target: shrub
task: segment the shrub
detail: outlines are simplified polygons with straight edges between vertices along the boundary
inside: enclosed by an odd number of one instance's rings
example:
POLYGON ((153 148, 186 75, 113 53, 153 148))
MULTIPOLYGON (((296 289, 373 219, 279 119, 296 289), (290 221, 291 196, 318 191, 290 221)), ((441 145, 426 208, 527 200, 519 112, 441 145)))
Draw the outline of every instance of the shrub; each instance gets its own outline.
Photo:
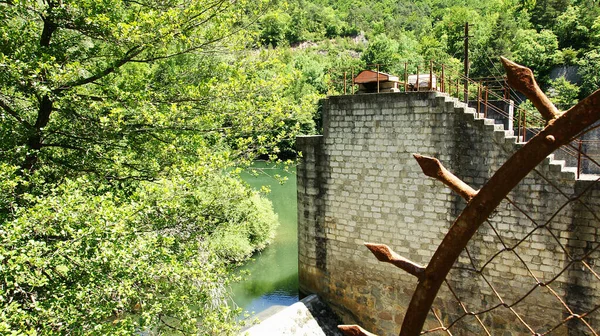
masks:
POLYGON ((202 176, 178 177, 151 183, 141 183, 133 193, 124 198, 121 191, 84 180, 68 181, 43 197, 33 198, 29 208, 17 208, 11 218, 6 217, 0 233, 0 334, 20 333, 43 334, 131 334, 146 331, 160 332, 174 329, 187 334, 227 334, 235 332, 233 318, 235 314, 226 304, 226 286, 230 279, 224 258, 241 261, 257 248, 262 248, 271 236, 276 220, 269 203, 227 174, 211 174, 202 176))

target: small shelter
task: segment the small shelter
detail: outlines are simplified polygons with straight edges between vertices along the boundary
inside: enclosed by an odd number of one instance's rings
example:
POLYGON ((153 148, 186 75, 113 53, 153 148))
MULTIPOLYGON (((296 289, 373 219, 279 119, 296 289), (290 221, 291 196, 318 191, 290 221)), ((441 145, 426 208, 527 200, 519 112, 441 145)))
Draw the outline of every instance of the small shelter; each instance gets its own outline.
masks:
POLYGON ((358 93, 366 93, 389 92, 401 92, 398 88, 399 78, 395 76, 388 74, 380 72, 369 70, 364 70, 357 75, 353 80, 353 83, 359 85, 359 89, 358 93))
POLYGON ((430 73, 424 74, 418 74, 408 75, 408 79, 407 82, 408 86, 408 90, 413 91, 421 91, 419 90, 425 91, 430 89, 435 89, 437 84, 437 80, 435 74, 431 74, 431 87, 430 84, 430 73))

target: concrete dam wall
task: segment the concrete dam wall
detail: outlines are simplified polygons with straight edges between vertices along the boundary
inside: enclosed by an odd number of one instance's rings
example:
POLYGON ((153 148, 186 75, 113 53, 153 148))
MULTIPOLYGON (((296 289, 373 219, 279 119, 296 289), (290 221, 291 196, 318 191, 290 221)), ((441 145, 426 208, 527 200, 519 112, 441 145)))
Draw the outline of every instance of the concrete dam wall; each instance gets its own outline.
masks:
MULTIPOLYGON (((386 244, 402 256, 426 266, 450 226, 464 207, 465 201, 441 183, 424 176, 411 153, 437 157, 449 170, 477 190, 520 146, 513 134, 491 120, 481 118, 471 109, 444 94, 432 92, 409 92, 330 97, 323 103, 323 136, 298 137, 297 146, 304 156, 297 170, 298 196, 299 279, 301 291, 306 294, 317 294, 332 307, 345 323, 357 323, 378 335, 397 335, 417 280, 391 264, 380 263, 364 246, 364 242, 386 244)), ((575 314, 585 314, 585 322, 597 330, 600 326, 600 288, 597 266, 599 236, 600 188, 592 178, 576 180, 575 171, 550 156, 523 180, 475 235, 449 275, 448 284, 439 292, 425 329, 451 325, 453 335, 502 335, 523 335, 552 330, 553 335, 592 335, 581 319, 566 319, 575 314)))

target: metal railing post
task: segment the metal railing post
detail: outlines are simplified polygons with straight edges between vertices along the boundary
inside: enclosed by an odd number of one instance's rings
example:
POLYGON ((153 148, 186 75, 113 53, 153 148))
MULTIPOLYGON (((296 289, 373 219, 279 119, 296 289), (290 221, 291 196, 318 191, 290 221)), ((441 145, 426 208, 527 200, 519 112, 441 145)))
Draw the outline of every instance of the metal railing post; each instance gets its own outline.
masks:
POLYGON ((347 73, 348 72, 344 71, 344 95, 347 95, 347 73))
POLYGON ((457 78, 456 81, 456 96, 458 97, 456 97, 458 100, 459 96, 459 78, 457 78))
POLYGON ((522 124, 523 138, 523 142, 527 142, 526 138, 527 134, 526 129, 526 110, 523 109, 523 120, 522 124))
POLYGON ((489 86, 486 86, 485 88, 484 105, 484 118, 487 118, 488 110, 488 100, 489 90, 489 86))
POLYGON ((521 117, 522 110, 518 108, 517 109, 517 117, 515 117, 516 123, 516 131, 515 133, 517 137, 518 138, 521 133, 522 119, 522 115, 521 117))

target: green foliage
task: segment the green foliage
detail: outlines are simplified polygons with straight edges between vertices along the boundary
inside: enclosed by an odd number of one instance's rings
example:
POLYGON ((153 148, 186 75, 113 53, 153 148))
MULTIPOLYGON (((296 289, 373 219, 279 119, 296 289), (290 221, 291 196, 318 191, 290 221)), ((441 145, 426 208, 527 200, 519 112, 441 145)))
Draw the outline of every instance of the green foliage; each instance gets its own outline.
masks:
MULTIPOLYGON (((546 94, 559 110, 564 111, 570 108, 577 103, 580 89, 578 86, 570 82, 563 77, 558 78, 550 81, 550 87, 547 91, 546 94)), ((530 100, 526 100, 518 106, 517 113, 517 119, 521 122, 522 114, 525 113, 526 119, 526 127, 534 127, 543 128, 546 122, 530 100)))
POLYGON ((155 7, 141 2, 122 2, 115 0, 98 4, 94 2, 63 2, 57 7, 53 2, 32 4, 2 4, 0 62, 4 68, 0 77, 0 99, 8 124, 0 129, 2 139, 14 139, 0 144, 5 159, 27 171, 40 171, 45 177, 54 179, 80 172, 92 172, 111 179, 134 178, 151 179, 176 163, 174 151, 192 153, 221 137, 224 129, 231 129, 207 109, 207 103, 222 99, 222 92, 213 91, 214 83, 228 80, 227 58, 203 56, 219 47, 219 42, 225 38, 234 45, 244 45, 243 35, 237 34, 241 26, 254 19, 264 7, 263 1, 239 2, 218 1, 213 4, 184 0, 179 0, 155 7))
POLYGON ((272 238, 274 228, 277 224, 277 217, 273 212, 270 202, 257 194, 254 194, 249 197, 246 195, 239 199, 239 203, 230 204, 231 199, 228 200, 232 219, 227 225, 219 225, 213 234, 209 246, 212 251, 222 258, 234 261, 241 261, 247 258, 255 250, 264 248, 268 244, 272 238))
POLYGON ((5 221, 0 232, 0 254, 3 266, 0 270, 0 299, 2 303, 0 331, 3 335, 12 331, 42 334, 130 334, 141 331, 183 330, 185 334, 230 334, 234 313, 226 305, 226 286, 230 279, 222 260, 244 260, 255 250, 264 247, 271 237, 276 218, 269 203, 231 177, 223 174, 212 173, 204 176, 191 176, 141 184, 129 197, 112 191, 98 192, 103 186, 84 180, 68 181, 44 197, 36 197, 32 207, 17 209, 14 219, 5 221), (225 232, 245 248, 229 245, 232 241, 223 239, 225 232))
POLYGON ((372 66, 379 63, 381 71, 388 71, 395 65, 399 63, 400 58, 398 53, 399 45, 395 40, 390 38, 385 34, 382 33, 374 37, 361 57, 365 63, 372 66))
POLYGON ((556 66, 567 64, 577 64, 583 54, 591 50, 600 40, 599 25, 600 9, 592 0, 555 0, 525 1, 509 0, 456 2, 444 0, 408 1, 400 3, 390 0, 332 0, 312 1, 296 0, 287 2, 294 26, 296 41, 310 41, 318 43, 325 40, 345 36, 344 31, 336 28, 340 22, 353 30, 352 36, 361 30, 369 40, 365 52, 355 56, 366 64, 386 64, 384 71, 402 73, 402 66, 389 65, 408 61, 414 68, 433 59, 439 63, 461 61, 463 57, 464 23, 470 22, 470 46, 471 76, 476 77, 499 76, 501 71, 499 56, 506 56, 533 69, 542 85, 547 87, 550 71, 556 66), (334 23, 327 29, 327 22, 334 23), (405 48, 408 39, 410 47, 405 48))
POLYGON ((584 56, 580 62, 579 74, 581 75, 582 79, 582 85, 581 87, 583 96, 587 96, 600 88, 600 51, 596 50, 592 50, 584 54, 584 56))
POLYGON ((532 68, 539 74, 545 74, 553 64, 561 63, 561 55, 558 51, 558 41, 556 36, 551 30, 543 30, 539 33, 532 29, 521 29, 516 32, 514 48, 512 53, 514 61, 532 68))
POLYGON ((254 52, 243 48, 254 43, 254 33, 244 29, 265 10, 266 1, 202 1, 174 0, 163 3, 103 1, 0 2, 0 193, 0 334, 125 334, 178 331, 185 334, 234 334, 234 312, 226 303, 226 288, 231 278, 230 264, 244 260, 269 242, 277 220, 269 204, 226 172, 231 167, 246 164, 259 155, 275 156, 284 149, 291 150, 296 133, 312 132, 315 90, 300 90, 296 84, 302 74, 277 51, 254 52))
POLYGON ((285 42, 287 37, 289 36, 289 29, 291 22, 291 18, 288 14, 279 12, 271 12, 262 17, 261 22, 261 31, 260 35, 261 41, 264 45, 271 45, 275 47, 283 42, 285 42))
POLYGON ((563 77, 560 77, 549 82, 550 86, 548 96, 558 109, 564 111, 577 104, 580 89, 577 85, 570 82, 563 77))

